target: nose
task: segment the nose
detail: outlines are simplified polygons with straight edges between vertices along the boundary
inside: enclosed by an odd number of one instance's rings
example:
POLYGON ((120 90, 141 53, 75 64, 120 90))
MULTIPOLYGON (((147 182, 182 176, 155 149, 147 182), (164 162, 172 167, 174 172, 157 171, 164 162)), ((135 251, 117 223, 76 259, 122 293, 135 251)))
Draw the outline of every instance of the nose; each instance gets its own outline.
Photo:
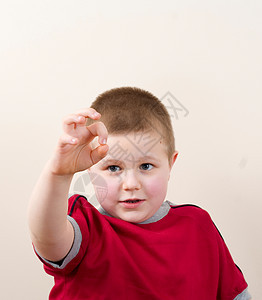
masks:
POLYGON ((137 175, 138 174, 135 174, 134 170, 127 170, 123 176, 123 180, 122 182, 124 191, 125 190, 139 190, 141 188, 141 184, 139 179, 137 175))

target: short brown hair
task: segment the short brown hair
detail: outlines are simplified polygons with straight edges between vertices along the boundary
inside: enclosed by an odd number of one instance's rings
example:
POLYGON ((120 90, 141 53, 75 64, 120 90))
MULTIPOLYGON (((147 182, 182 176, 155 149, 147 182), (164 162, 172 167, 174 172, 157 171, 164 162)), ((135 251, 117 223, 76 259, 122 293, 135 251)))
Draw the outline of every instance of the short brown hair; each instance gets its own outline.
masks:
MULTIPOLYGON (((170 117, 166 108, 159 99, 149 92, 135 87, 122 87, 120 88, 116 88, 106 91, 98 96, 92 104, 91 107, 93 108, 101 114, 99 121, 103 122, 107 128, 109 134, 123 134, 147 131, 157 131, 166 146, 167 155, 170 162, 171 157, 175 150, 175 146, 174 135, 170 117)), ((89 119, 87 121, 87 126, 96 121, 89 119)))

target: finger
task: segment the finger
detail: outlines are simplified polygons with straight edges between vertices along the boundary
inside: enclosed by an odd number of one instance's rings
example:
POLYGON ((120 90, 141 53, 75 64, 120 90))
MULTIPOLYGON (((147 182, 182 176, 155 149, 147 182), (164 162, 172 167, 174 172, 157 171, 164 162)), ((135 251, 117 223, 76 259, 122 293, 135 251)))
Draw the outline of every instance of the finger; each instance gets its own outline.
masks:
POLYGON ((92 150, 90 154, 92 162, 94 163, 92 164, 95 164, 105 157, 108 151, 109 147, 108 145, 99 145, 99 146, 92 150))
POLYGON ((101 144, 105 144, 107 143, 108 133, 106 126, 101 122, 97 122, 88 126, 87 128, 93 137, 93 138, 97 136, 98 136, 98 142, 101 144))
POLYGON ((96 109, 90 108, 86 108, 88 109, 83 109, 78 111, 77 113, 68 115, 63 118, 63 126, 65 129, 69 128, 73 128, 72 127, 73 124, 75 126, 76 124, 84 126, 86 118, 90 118, 96 120, 100 118, 101 116, 102 115, 95 110, 96 109))
POLYGON ((93 108, 89 107, 89 108, 80 109, 80 110, 76 112, 77 115, 85 117, 85 118, 98 119, 101 117, 101 114, 98 112, 93 108))
POLYGON ((70 144, 73 145, 77 144, 78 140, 78 139, 69 135, 65 134, 61 136, 58 141, 58 146, 63 147, 66 145, 70 144))
POLYGON ((80 123, 80 124, 83 123, 84 125, 85 121, 85 117, 79 115, 73 114, 66 116, 63 120, 64 125, 70 125, 80 123))

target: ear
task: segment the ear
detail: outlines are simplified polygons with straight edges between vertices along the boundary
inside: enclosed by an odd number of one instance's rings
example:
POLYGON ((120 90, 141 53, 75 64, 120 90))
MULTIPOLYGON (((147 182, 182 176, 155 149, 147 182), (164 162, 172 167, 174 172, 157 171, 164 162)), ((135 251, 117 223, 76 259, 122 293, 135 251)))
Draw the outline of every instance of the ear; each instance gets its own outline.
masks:
MULTIPOLYGON (((178 151, 174 151, 174 153, 173 153, 171 158, 170 161, 170 171, 171 173, 171 170, 176 160, 178 155, 178 151)), ((169 175, 168 179, 169 181, 170 176, 170 172, 169 175)))
POLYGON ((174 153, 173 153, 171 158, 170 161, 171 162, 170 167, 172 168, 176 160, 178 155, 178 151, 174 151, 174 153))

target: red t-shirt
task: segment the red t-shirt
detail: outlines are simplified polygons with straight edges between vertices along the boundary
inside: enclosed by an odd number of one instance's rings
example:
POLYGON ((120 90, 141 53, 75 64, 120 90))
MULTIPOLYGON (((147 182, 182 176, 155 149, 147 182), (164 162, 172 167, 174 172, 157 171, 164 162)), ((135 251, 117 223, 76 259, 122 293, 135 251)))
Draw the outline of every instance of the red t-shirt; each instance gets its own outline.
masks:
POLYGON ((248 286, 239 268, 235 265, 223 239, 206 211, 192 205, 171 206, 167 215, 154 223, 144 224, 134 224, 102 214, 86 200, 84 196, 74 195, 69 200, 69 215, 78 223, 82 236, 82 241, 78 253, 64 268, 55 268, 43 260, 45 271, 54 277, 55 284, 50 294, 50 300, 112 299, 123 300, 167 300, 171 299, 186 300, 211 300, 215 299, 232 300, 248 286))

